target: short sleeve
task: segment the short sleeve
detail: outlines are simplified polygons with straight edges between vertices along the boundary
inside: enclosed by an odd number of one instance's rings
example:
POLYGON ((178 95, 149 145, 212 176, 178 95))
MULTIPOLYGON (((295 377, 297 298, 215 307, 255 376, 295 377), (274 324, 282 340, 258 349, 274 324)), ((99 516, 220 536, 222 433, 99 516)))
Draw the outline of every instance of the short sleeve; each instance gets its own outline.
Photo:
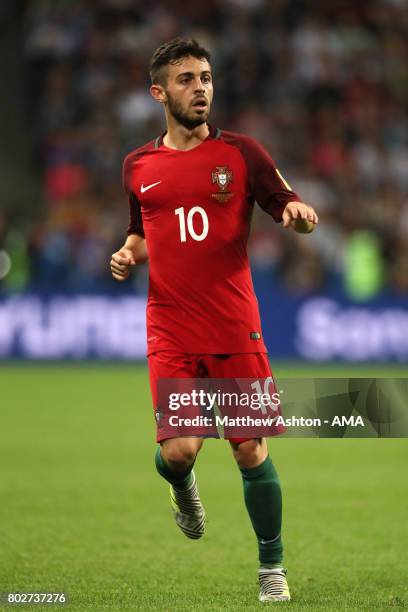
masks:
POLYGON ((133 193, 129 193, 129 223, 127 231, 127 235, 133 234, 137 234, 144 238, 145 236, 142 217, 140 201, 138 199, 133 193))
POLYGON ((129 223, 127 231, 127 235, 133 234, 137 234, 144 238, 145 236, 140 202, 136 195, 131 191, 129 177, 131 170, 131 158, 129 155, 124 161, 123 165, 122 178, 123 187, 128 195, 129 205, 129 223))
POLYGON ((292 201, 300 201, 299 197, 291 188, 282 176, 276 166, 274 161, 264 147, 252 138, 245 137, 240 147, 245 159, 247 165, 249 176, 249 183, 252 195, 261 208, 270 215, 278 222, 282 221, 282 214, 287 204, 292 201))

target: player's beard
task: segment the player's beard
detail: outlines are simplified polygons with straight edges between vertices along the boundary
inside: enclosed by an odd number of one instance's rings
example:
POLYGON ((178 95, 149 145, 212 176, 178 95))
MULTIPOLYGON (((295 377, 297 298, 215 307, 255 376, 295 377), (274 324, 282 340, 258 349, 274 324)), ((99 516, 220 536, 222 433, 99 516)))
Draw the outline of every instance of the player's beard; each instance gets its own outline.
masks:
MULTIPOLYGON (((209 106, 206 107, 204 112, 194 116, 183 110, 181 104, 177 101, 166 91, 167 96, 168 112, 173 116, 175 120, 187 129, 191 130, 201 125, 206 122, 209 114, 209 106)), ((194 107, 191 107, 193 110, 194 113, 194 107)))

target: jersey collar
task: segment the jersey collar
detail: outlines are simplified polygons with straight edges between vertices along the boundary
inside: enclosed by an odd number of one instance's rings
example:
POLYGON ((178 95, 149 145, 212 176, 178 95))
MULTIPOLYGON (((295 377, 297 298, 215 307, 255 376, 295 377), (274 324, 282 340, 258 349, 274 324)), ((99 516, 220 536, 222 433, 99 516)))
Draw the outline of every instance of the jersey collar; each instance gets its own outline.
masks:
MULTIPOLYGON (((209 134, 206 139, 206 140, 211 139, 219 139, 221 135, 221 131, 218 127, 214 127, 209 124, 207 124, 209 129, 209 134)), ((167 132, 165 131, 160 135, 156 138, 154 146, 156 149, 163 145, 163 139, 164 137, 167 132)))

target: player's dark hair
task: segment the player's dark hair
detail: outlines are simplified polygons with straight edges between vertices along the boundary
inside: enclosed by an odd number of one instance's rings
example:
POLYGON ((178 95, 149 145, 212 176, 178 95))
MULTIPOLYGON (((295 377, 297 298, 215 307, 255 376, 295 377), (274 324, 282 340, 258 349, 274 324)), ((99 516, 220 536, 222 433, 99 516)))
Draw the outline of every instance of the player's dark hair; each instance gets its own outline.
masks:
POLYGON ((187 40, 179 38, 175 38, 158 47, 152 57, 150 64, 150 75, 152 83, 163 85, 166 83, 167 75, 165 68, 168 64, 174 63, 188 56, 194 57, 198 59, 206 59, 209 63, 211 58, 209 51, 203 47, 194 39, 187 40))

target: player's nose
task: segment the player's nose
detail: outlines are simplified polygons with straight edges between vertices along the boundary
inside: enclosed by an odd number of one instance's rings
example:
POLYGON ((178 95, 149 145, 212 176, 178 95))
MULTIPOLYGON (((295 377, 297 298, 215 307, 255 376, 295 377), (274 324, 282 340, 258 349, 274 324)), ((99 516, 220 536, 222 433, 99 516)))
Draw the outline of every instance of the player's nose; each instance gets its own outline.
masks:
POLYGON ((200 77, 197 77, 194 82, 194 93, 196 94, 200 93, 204 93, 205 91, 203 84, 200 77))

